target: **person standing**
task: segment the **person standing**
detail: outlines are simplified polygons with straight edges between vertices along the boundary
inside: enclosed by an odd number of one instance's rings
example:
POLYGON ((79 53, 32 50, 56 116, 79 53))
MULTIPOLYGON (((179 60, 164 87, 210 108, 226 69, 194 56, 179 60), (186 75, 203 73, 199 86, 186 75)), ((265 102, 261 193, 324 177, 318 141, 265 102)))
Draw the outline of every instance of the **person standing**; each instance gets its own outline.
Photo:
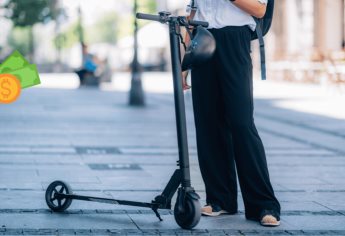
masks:
MULTIPOLYGON (((217 216, 224 213, 233 214, 238 212, 237 195, 237 173, 245 207, 245 215, 247 219, 258 221, 264 226, 280 226, 280 204, 275 195, 270 180, 264 147, 255 125, 253 115, 253 92, 251 46, 251 40, 252 34, 256 27, 256 22, 252 16, 259 18, 264 16, 267 5, 267 0, 194 0, 196 9, 194 20, 200 20, 209 22, 209 30, 215 38, 217 47, 214 55, 208 63, 192 70, 192 92, 199 163, 206 190, 206 199, 207 205, 202 208, 202 215, 217 216)), ((184 78, 184 89, 189 88, 184 78)))

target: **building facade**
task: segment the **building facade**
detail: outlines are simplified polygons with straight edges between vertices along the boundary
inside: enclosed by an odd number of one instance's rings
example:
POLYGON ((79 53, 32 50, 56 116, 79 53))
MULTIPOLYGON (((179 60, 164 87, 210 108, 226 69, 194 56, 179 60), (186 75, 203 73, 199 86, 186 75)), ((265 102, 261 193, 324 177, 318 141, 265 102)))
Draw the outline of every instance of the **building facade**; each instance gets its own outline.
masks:
POLYGON ((276 3, 275 19, 273 25, 273 32, 275 40, 275 52, 274 57, 278 59, 288 57, 286 56, 304 53, 307 54, 316 51, 326 56, 334 51, 340 51, 344 49, 345 39, 345 32, 344 34, 345 22, 344 16, 345 8, 345 0, 334 0, 330 1, 324 0, 277 0, 276 3))

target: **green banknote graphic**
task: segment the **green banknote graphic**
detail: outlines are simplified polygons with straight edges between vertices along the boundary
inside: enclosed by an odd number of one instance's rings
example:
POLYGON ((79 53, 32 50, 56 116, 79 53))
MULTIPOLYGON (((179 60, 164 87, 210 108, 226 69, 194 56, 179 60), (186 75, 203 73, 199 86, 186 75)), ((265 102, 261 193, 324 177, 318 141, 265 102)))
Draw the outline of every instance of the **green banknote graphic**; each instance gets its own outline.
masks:
POLYGON ((24 67, 17 70, 11 71, 7 71, 6 73, 14 75, 17 79, 18 78, 21 84, 21 87, 22 89, 34 86, 40 84, 40 80, 36 65, 35 65, 31 64, 33 65, 28 65, 24 67))
POLYGON ((0 66, 0 74, 4 74, 9 72, 15 70, 22 68, 29 65, 29 63, 18 51, 14 51, 0 66))

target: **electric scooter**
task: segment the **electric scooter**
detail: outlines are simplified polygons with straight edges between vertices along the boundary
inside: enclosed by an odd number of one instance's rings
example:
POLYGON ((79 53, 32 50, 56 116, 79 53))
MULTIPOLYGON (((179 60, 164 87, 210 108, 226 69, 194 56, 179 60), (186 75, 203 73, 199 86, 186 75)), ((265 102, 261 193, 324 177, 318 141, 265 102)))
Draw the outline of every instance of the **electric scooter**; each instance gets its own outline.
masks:
POLYGON ((181 27, 199 26, 208 27, 208 23, 199 21, 187 20, 186 17, 178 16, 173 16, 168 12, 160 12, 159 15, 153 15, 137 13, 136 18, 141 19, 161 22, 169 25, 170 43, 173 79, 176 123, 179 154, 179 159, 177 163, 178 168, 176 169, 162 193, 149 203, 105 198, 78 195, 72 193, 71 187, 66 183, 62 181, 54 181, 48 187, 45 194, 46 203, 51 210, 55 212, 62 212, 68 209, 73 200, 78 200, 133 206, 151 208, 160 221, 163 221, 157 209, 171 209, 171 203, 173 195, 178 191, 176 202, 174 209, 174 217, 178 225, 184 229, 191 229, 199 223, 201 215, 201 206, 199 202, 199 197, 191 185, 188 147, 187 138, 186 117, 182 81, 180 45, 183 41, 181 34, 181 27))

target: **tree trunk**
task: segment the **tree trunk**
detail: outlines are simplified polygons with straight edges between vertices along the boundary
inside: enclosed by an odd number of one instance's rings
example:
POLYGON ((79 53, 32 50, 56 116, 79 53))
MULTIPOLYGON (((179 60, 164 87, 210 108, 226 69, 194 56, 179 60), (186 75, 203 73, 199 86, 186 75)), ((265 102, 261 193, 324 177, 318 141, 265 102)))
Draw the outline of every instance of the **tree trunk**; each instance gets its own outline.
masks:
POLYGON ((28 49, 29 54, 28 56, 31 63, 33 63, 34 59, 35 49, 34 37, 33 26, 29 26, 28 29, 28 39, 29 37, 28 47, 29 51, 28 49))

